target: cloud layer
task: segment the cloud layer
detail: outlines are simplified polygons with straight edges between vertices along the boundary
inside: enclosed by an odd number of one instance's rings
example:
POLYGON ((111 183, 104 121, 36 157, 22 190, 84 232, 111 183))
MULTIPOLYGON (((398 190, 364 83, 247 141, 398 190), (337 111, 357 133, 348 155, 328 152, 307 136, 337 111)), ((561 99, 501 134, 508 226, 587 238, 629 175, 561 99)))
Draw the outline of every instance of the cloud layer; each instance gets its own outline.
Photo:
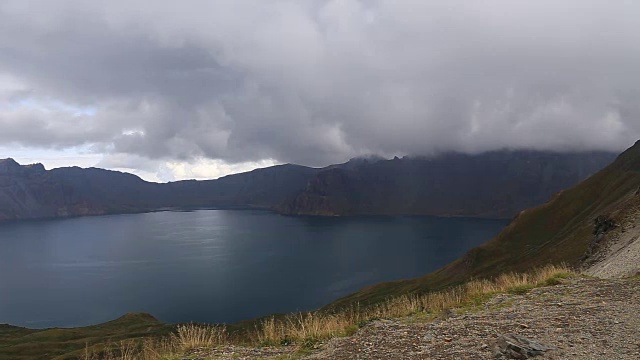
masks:
POLYGON ((0 2, 0 146, 19 146, 48 149, 84 148, 107 157, 105 162, 135 168, 145 159, 172 165, 175 171, 185 162, 215 161, 225 163, 293 162, 316 166, 339 162, 361 154, 426 154, 450 150, 475 152, 507 147, 564 150, 621 150, 640 138, 640 22, 640 1, 473 1, 319 0, 244 1, 72 0, 45 1, 7 0, 0 2))

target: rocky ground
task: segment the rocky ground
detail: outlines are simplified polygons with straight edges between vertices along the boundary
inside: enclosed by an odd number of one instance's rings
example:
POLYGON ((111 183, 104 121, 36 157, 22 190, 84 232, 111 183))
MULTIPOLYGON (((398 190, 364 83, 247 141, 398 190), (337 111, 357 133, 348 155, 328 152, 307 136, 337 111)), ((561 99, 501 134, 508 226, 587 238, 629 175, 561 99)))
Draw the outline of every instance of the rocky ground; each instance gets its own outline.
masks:
POLYGON ((621 214, 616 215, 618 218, 614 227, 609 233, 605 234, 602 242, 597 244, 599 248, 593 256, 587 260, 587 265, 583 272, 588 275, 604 278, 615 278, 632 276, 640 273, 640 196, 636 195, 631 199, 625 202, 621 214))
POLYGON ((236 347, 197 352, 192 356, 201 359, 432 359, 486 359, 495 358, 494 346, 499 336, 510 333, 520 335, 557 349, 546 352, 542 357, 548 359, 640 359, 640 279, 572 279, 561 285, 534 289, 523 295, 506 294, 497 296, 479 308, 455 309, 444 318, 432 320, 417 316, 401 319, 375 321, 365 326, 352 336, 334 339, 307 353, 303 353, 292 347, 266 348, 261 349, 236 347))

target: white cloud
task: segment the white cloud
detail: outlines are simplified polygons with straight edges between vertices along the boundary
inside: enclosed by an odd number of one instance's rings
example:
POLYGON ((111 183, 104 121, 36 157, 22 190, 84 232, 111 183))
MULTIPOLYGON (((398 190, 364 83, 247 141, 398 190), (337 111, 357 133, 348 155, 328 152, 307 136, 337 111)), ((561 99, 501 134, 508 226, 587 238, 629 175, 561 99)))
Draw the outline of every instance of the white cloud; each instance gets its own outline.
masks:
POLYGON ((279 163, 271 159, 267 159, 255 162, 248 162, 229 164, 221 160, 201 159, 190 162, 166 162, 160 167, 168 170, 173 179, 169 178, 162 179, 165 181, 169 181, 177 179, 194 179, 199 180, 212 179, 216 179, 226 175, 249 171, 258 168, 262 168, 276 165, 279 163))

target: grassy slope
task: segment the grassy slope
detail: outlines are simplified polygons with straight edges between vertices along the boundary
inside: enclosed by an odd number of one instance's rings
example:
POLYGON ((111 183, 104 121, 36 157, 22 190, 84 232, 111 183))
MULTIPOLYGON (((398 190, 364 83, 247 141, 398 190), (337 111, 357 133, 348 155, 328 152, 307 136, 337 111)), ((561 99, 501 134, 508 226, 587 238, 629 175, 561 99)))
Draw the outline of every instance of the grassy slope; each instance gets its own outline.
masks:
POLYGON ((28 329, 6 325, 0 325, 0 359, 74 359, 83 354, 87 346, 93 350, 101 346, 94 344, 116 343, 124 339, 154 336, 163 336, 174 330, 174 326, 163 324, 148 314, 138 313, 131 313, 110 322, 92 326, 66 329, 60 328, 38 330, 28 329))
POLYGON ((524 211, 520 214, 494 239, 470 251, 463 257, 435 272, 419 278, 385 283, 372 286, 330 304, 327 308, 343 307, 356 302, 365 304, 378 302, 387 297, 405 293, 425 292, 464 282, 475 277, 491 277, 507 271, 515 271, 522 272, 537 266, 562 263, 577 264, 592 240, 593 219, 599 215, 611 213, 629 197, 634 195, 640 184, 640 141, 619 156, 612 164, 575 187, 558 194, 548 202, 538 207, 524 211))

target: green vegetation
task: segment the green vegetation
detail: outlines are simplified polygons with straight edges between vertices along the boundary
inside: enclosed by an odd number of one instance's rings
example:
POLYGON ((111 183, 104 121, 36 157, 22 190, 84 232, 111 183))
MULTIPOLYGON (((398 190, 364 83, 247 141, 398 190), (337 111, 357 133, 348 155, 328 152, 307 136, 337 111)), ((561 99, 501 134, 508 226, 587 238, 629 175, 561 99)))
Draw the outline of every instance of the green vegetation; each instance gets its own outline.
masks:
POLYGON ((76 359, 84 356, 85 352, 100 353, 110 344, 117 344, 126 339, 149 337, 159 337, 168 336, 176 327, 163 324, 148 314, 136 313, 130 313, 118 319, 98 325, 85 327, 65 329, 60 328, 36 330, 4 325, 0 325, 0 359, 13 359, 17 360, 24 359, 76 359))

